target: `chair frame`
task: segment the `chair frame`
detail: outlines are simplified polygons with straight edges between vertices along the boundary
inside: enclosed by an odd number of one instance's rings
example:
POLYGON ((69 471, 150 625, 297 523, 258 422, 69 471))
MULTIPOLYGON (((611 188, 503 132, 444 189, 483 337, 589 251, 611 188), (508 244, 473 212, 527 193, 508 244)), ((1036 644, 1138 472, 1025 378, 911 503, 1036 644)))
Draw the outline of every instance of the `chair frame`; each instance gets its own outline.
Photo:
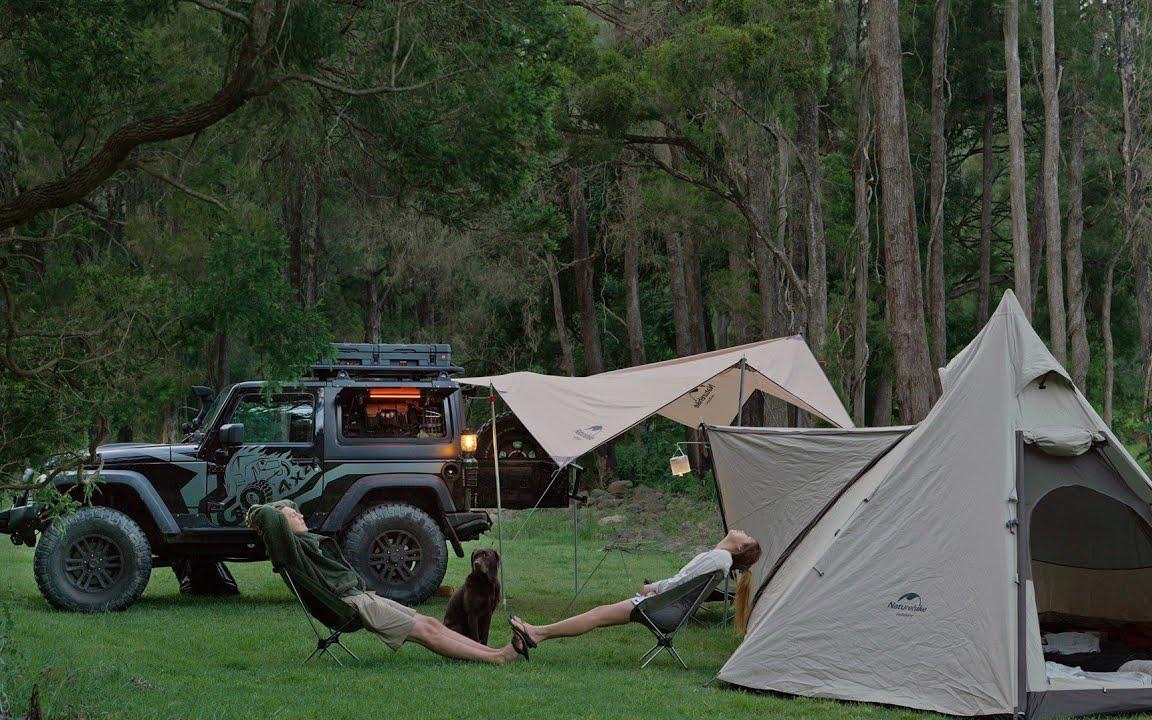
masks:
MULTIPOLYGON (((642 656, 640 668, 644 670, 663 650, 675 658, 684 669, 689 668, 674 645, 674 637, 679 630, 685 626, 694 615, 707 596, 713 592, 723 578, 724 573, 717 571, 703 577, 708 579, 701 584, 691 605, 672 630, 662 631, 648 612, 649 601, 661 597, 656 595, 637 604, 633 612, 639 614, 643 620, 642 624, 652 632, 656 639, 656 644, 642 656)), ((674 588, 671 592, 678 590, 684 591, 684 598, 689 596, 682 588, 674 588)), ((698 582, 689 581, 686 585, 693 586, 698 582)))
POLYGON ((328 655, 339 667, 343 667, 343 662, 331 651, 331 646, 335 645, 341 648, 353 659, 360 663, 360 658, 341 642, 341 634, 361 629, 362 625, 359 620, 358 616, 352 616, 344 623, 338 627, 331 627, 324 623, 319 623, 329 632, 326 636, 318 626, 318 622, 306 605, 296 584, 293 580, 289 572, 277 570, 289 586, 316 637, 316 646, 302 664, 306 664, 319 655, 328 655))

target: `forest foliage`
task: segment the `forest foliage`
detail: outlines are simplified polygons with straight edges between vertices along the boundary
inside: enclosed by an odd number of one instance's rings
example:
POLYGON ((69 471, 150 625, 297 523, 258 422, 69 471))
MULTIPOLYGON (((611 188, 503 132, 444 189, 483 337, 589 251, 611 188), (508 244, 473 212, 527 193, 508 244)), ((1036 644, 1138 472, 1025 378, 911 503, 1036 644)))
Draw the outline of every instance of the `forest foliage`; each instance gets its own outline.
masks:
MULTIPOLYGON (((972 338, 1004 290, 1019 286, 1024 268, 1034 292, 1022 297, 1041 335, 1066 346, 1067 364, 1088 397, 1129 437, 1145 421, 1152 353, 1152 287, 1148 214, 1150 82, 1147 0, 1054 3, 1050 0, 566 0, 0 0, 0 207, 0 304, 5 320, 0 382, 0 475, 12 481, 25 467, 111 439, 176 439, 189 410, 191 385, 292 377, 331 341, 452 342, 458 361, 474 374, 519 370, 583 374, 802 332, 859 425, 917 421, 931 398, 934 377, 917 353, 938 365, 972 338), (1009 8, 1017 8, 1022 175, 1014 175, 1008 54, 1009 8), (1025 204, 1011 199, 1014 179, 1022 180, 1025 204)), ((775 403, 756 401, 751 422, 780 425, 805 421, 775 403)), ((645 450, 622 450, 620 469, 641 475, 645 450)), ((637 433, 655 449, 668 439, 637 433)))

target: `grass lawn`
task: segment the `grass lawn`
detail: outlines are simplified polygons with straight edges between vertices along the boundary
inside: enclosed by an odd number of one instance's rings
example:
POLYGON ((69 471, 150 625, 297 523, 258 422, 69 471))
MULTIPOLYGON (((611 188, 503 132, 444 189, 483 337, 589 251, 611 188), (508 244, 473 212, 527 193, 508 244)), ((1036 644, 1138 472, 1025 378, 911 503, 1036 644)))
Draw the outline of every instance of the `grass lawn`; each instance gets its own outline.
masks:
MULTIPOLYGON (((444 660, 413 644, 394 654, 366 631, 349 636, 346 642, 364 661, 338 669, 327 660, 300 665, 310 649, 310 632, 299 608, 266 563, 232 565, 243 596, 221 600, 182 597, 170 569, 156 569, 142 601, 124 613, 83 616, 52 611, 39 595, 32 574, 32 550, 0 544, 0 602, 10 610, 12 636, 2 659, 7 668, 0 676, 17 716, 24 712, 33 683, 39 681, 47 717, 173 718, 601 718, 880 717, 925 717, 917 713, 863 705, 775 697, 706 685, 738 642, 730 629, 694 626, 683 632, 677 642, 691 669, 685 672, 666 655, 640 671, 637 660, 651 644, 647 631, 637 625, 608 629, 585 637, 551 642, 534 651, 532 660, 498 668, 444 660)), ((505 538, 508 611, 540 623, 629 595, 645 579, 673 574, 685 558, 648 548, 628 554, 600 552, 614 531, 588 522, 580 540, 580 568, 584 578, 598 561, 605 560, 573 606, 572 549, 568 511, 538 512, 515 541, 505 538)), ((697 534, 707 533, 704 515, 686 522, 672 518, 666 521, 697 534)), ((492 643, 504 643, 509 636, 502 611, 494 620, 492 643)), ((468 565, 453 556, 446 583, 458 584, 468 565)), ((441 618, 447 600, 436 597, 419 610, 441 618)), ((526 515, 505 521, 510 536, 526 515)))

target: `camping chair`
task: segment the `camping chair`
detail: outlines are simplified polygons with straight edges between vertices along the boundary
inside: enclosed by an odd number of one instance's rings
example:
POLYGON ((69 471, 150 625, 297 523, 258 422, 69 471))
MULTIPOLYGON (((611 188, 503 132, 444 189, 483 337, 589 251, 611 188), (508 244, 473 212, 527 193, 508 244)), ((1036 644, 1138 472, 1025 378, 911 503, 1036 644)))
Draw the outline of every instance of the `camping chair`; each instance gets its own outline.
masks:
POLYGON ((339 646, 355 660, 361 660, 341 642, 340 638, 343 633, 350 633, 364 628, 357 609, 347 603, 310 578, 294 574, 283 568, 274 568, 291 590, 301 606, 312 629, 316 636, 316 647, 305 660, 305 664, 319 654, 327 654, 339 667, 344 665, 330 649, 333 644, 339 646), (328 631, 327 636, 318 628, 316 620, 328 631))
POLYGON ((692 618, 698 623, 706 627, 717 627, 726 628, 734 619, 735 585, 732 581, 732 573, 723 576, 723 582, 717 585, 709 595, 704 598, 701 604, 723 603, 720 620, 718 622, 710 623, 697 617, 692 618))
POLYGON ((645 599, 638 603, 631 613, 630 620, 648 628, 656 638, 656 645, 643 656, 640 668, 644 668, 664 650, 668 652, 687 670, 686 664, 674 646, 674 636, 688 621, 706 597, 710 595, 724 577, 722 570, 693 579, 679 586, 645 599))

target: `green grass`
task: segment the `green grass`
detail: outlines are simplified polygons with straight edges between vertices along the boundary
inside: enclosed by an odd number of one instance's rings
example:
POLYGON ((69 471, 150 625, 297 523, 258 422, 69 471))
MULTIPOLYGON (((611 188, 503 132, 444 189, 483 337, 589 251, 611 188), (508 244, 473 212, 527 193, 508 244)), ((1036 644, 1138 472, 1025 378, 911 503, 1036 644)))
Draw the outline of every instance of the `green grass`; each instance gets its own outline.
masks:
MULTIPOLYGON (((267 563, 231 565, 244 595, 222 600, 181 597, 170 569, 156 569, 143 599, 125 613, 82 615, 52 611, 39 595, 32 574, 32 551, 0 542, 0 600, 10 609, 12 636, 2 661, 6 668, 0 675, 17 717, 25 710, 33 683, 39 683, 47 717, 174 718, 607 718, 872 717, 892 719, 924 715, 874 706, 777 697, 706 685, 738 643, 731 629, 691 626, 677 640, 691 669, 685 672, 665 656, 643 671, 637 660, 651 644, 647 631, 636 625, 602 630, 589 636, 547 643, 532 653, 532 662, 495 667, 444 660, 411 643, 394 654, 366 631, 349 636, 346 642, 364 661, 338 669, 327 660, 300 665, 310 649, 310 632, 301 612, 267 563)), ((570 609, 573 592, 571 534, 567 511, 540 511, 515 541, 505 537, 507 610, 539 623, 629 596, 643 579, 668 576, 685 558, 648 547, 630 554, 600 552, 614 532, 589 521, 581 534, 579 554, 583 578, 601 559, 605 560, 570 609)), ((696 536, 712 534, 704 510, 687 521, 668 516, 662 524, 696 536)), ((453 556, 446 583, 458 584, 468 565, 453 556)), ((493 622, 493 644, 508 641, 504 611, 493 622)), ((419 608, 423 613, 442 618, 446 600, 438 597, 419 608)), ((505 522, 511 536, 526 515, 520 513, 505 522)), ((481 541, 495 543, 494 534, 481 541)))

